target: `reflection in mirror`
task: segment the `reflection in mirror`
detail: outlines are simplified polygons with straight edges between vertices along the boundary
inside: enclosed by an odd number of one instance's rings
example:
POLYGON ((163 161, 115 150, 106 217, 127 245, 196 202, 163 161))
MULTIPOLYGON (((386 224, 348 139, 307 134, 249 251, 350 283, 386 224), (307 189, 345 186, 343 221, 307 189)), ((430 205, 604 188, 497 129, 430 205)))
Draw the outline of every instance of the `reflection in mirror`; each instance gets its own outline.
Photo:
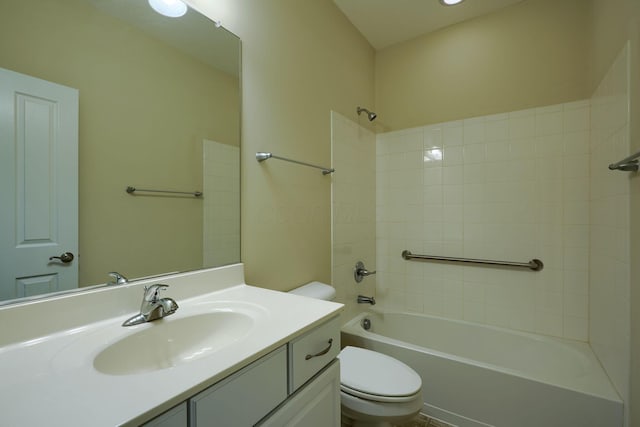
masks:
POLYGON ((181 18, 169 18, 154 12, 146 0, 4 0, 0 17, 0 259, 0 299, 7 300, 104 283, 110 279, 107 274, 115 270, 130 279, 240 262, 239 177, 240 82, 239 77, 240 39, 191 9, 181 18), (128 186, 144 189, 193 192, 202 191, 203 195, 125 191, 128 186))

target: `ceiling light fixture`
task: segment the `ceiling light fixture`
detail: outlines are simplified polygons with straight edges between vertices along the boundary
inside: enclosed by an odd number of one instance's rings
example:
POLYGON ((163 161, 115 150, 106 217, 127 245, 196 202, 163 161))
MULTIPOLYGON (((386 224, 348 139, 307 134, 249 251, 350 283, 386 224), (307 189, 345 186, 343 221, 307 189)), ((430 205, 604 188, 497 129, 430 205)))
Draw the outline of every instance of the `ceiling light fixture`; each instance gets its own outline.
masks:
POLYGON ((170 17, 180 17, 187 13, 187 5, 183 1, 179 0, 148 0, 149 5, 157 12, 165 16, 170 17))
POLYGON ((439 0, 442 5, 447 6, 451 6, 456 5, 461 3, 465 0, 439 0))

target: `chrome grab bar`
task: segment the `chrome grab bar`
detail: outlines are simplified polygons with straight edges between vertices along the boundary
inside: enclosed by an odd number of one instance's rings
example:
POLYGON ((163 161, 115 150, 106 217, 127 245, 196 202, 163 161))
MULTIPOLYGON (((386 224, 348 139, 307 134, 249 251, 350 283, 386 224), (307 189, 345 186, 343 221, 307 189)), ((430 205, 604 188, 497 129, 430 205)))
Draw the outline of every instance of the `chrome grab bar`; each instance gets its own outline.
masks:
POLYGON ((608 167, 610 170, 614 170, 629 171, 637 172, 639 168, 638 161, 639 156, 640 158, 640 151, 637 152, 615 163, 610 164, 608 167))
POLYGON ((544 265, 542 261, 538 259, 533 259, 526 263, 503 261, 487 260, 463 258, 439 256, 423 255, 415 255, 405 249, 402 253, 402 258, 406 260, 431 260, 447 262, 454 262, 474 264, 487 265, 504 266, 508 267, 525 268, 535 271, 540 271, 543 269, 544 265))
POLYGON ((256 161, 260 162, 264 161, 270 158, 273 158, 294 163, 297 164, 314 168, 322 170, 322 174, 325 175, 335 172, 335 168, 327 168, 320 166, 308 163, 290 159, 284 157, 276 156, 269 152, 256 152, 256 161))
POLYGON ((162 190, 144 189, 140 189, 129 185, 126 189, 126 193, 132 194, 137 191, 140 192, 151 192, 158 193, 175 194, 179 194, 192 195, 196 197, 199 197, 203 195, 203 193, 199 191, 191 192, 178 191, 168 190, 162 190))
POLYGON ((305 360, 308 360, 312 358, 321 356, 328 353, 332 346, 333 340, 332 338, 328 340, 328 346, 324 349, 321 351, 315 354, 311 355, 312 354, 308 354, 305 356, 305 360))

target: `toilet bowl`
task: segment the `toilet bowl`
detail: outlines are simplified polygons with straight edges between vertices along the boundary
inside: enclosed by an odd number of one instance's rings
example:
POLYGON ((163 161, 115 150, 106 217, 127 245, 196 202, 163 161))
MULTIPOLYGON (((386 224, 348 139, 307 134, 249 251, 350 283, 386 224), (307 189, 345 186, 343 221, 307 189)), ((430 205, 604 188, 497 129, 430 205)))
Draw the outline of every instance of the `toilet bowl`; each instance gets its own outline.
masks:
POLYGON ((341 363, 341 403, 343 419, 343 425, 362 426, 386 426, 402 423, 411 419, 419 412, 423 405, 422 394, 422 384, 420 376, 412 369, 403 363, 389 356, 369 350, 360 348, 347 346, 340 353, 338 357, 341 363))
MULTIPOLYGON (((385 427, 405 422, 417 415, 423 406, 421 378, 413 369, 398 360, 384 354, 362 348, 347 346, 339 353, 340 365, 340 384, 342 422, 342 426, 365 427, 385 427)), ((316 281, 290 291, 292 293, 317 299, 332 300, 335 295, 335 288, 316 281)))

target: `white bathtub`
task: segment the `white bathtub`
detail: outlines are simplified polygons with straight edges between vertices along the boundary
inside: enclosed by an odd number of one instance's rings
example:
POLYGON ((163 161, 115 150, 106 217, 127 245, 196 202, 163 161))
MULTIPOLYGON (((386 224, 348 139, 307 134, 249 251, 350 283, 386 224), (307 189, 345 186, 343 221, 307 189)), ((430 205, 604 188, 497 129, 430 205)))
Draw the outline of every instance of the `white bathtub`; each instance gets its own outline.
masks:
POLYGON ((587 344, 424 315, 400 313, 381 313, 372 311, 358 316, 342 327, 342 344, 363 347, 393 356, 414 368, 423 379, 424 413, 461 427, 493 426, 504 427, 621 427, 623 423, 623 403, 590 348, 587 344), (364 318, 371 320, 371 328, 368 332, 360 326, 364 318))

